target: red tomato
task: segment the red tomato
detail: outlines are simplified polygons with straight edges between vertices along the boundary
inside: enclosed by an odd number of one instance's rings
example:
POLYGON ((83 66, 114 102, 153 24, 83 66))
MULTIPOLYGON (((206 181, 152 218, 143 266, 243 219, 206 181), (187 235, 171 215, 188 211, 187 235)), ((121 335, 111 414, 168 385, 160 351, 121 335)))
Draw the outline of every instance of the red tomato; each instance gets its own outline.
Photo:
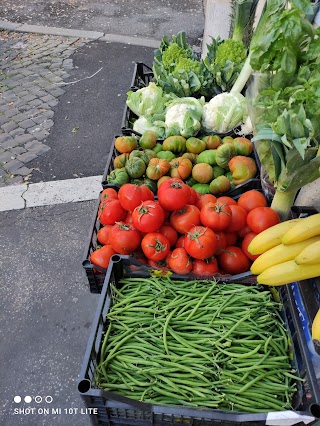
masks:
POLYGON ((189 191, 190 193, 187 204, 195 205, 197 202, 199 198, 200 193, 199 195, 193 188, 189 187, 189 191))
POLYGON ((267 207, 257 207, 249 212, 247 218, 247 224, 254 233, 259 233, 279 223, 280 222, 280 218, 277 212, 272 209, 273 208, 267 207))
POLYGON ((238 235, 237 232, 226 232, 225 230, 225 235, 227 242, 227 246, 231 246, 236 245, 237 239, 238 239, 238 235))
POLYGON ((97 239, 100 244, 105 245, 110 244, 109 240, 110 232, 111 228, 112 230, 112 225, 104 225, 97 233, 97 239))
POLYGON ((185 236, 183 235, 179 237, 176 243, 176 248, 184 248, 185 238, 185 236))
POLYGON ((132 212, 127 212, 126 219, 125 217, 124 222, 129 224, 133 224, 132 216, 132 212))
POLYGON ((172 211, 181 209, 185 207, 189 200, 190 196, 190 188, 180 179, 175 178, 171 178, 162 182, 158 189, 158 200, 163 209, 172 211))
POLYGON ((112 188, 107 188, 103 190, 100 195, 100 202, 110 201, 112 199, 118 199, 118 194, 116 190, 112 188))
POLYGON ((238 205, 242 207, 248 212, 252 210, 257 207, 266 207, 267 205, 267 201, 263 194, 260 192, 256 190, 249 190, 240 196, 238 200, 238 205))
POLYGON ((186 274, 190 272, 192 270, 193 266, 192 262, 188 254, 184 248, 177 248, 172 251, 170 258, 169 256, 168 264, 171 270, 178 274, 186 274))
POLYGON ((124 220, 127 214, 127 212, 121 205, 119 201, 120 200, 113 200, 104 205, 104 206, 103 210, 99 219, 101 224, 108 225, 113 225, 117 222, 122 221, 124 220))
POLYGON ((169 252, 165 259, 164 259, 160 261, 155 261, 151 259, 148 259, 147 264, 148 262, 148 265, 154 268, 165 271, 169 270, 168 260, 171 255, 171 252, 169 252))
POLYGON ((159 230, 159 232, 166 236, 168 239, 170 243, 170 247, 173 247, 176 243, 178 239, 178 234, 176 230, 168 223, 164 223, 159 230))
POLYGON ((160 204, 154 201, 145 201, 135 208, 132 214, 132 218, 134 227, 140 231, 146 233, 153 232, 159 229, 162 225, 164 221, 164 212, 160 204))
POLYGON ((110 232, 110 244, 115 251, 120 254, 127 255, 131 253, 137 249, 140 245, 141 241, 141 235, 139 231, 135 229, 132 225, 120 222, 117 222, 112 228, 110 232))
POLYGON ((215 231, 216 236, 217 240, 217 246, 215 254, 215 256, 217 256, 221 255, 226 248, 228 244, 227 240, 226 233, 222 231, 215 231))
POLYGON ((206 259, 210 257, 215 253, 217 245, 217 241, 215 233, 209 228, 201 226, 193 226, 188 232, 185 237, 185 249, 189 255, 196 259, 206 259))
POLYGON ((170 250, 170 243, 167 237, 162 234, 158 232, 150 232, 144 236, 141 242, 141 247, 144 253, 147 258, 156 261, 160 261, 166 258, 170 250))
POLYGON ((249 253, 247 249, 252 240, 257 234, 253 232, 250 232, 246 234, 242 242, 241 247, 246 256, 253 261, 259 257, 259 255, 253 255, 250 253, 249 253))
POLYGON ((107 269, 110 261, 110 258, 116 253, 113 248, 109 245, 105 245, 100 248, 95 250, 90 256, 90 261, 92 264, 97 266, 101 268, 107 269))
POLYGON ((182 234, 186 234, 192 226, 200 225, 200 211, 196 206, 192 205, 186 205, 183 209, 177 210, 172 212, 170 218, 170 223, 176 231, 182 234))
POLYGON ((208 203, 201 209, 200 216, 201 223, 206 226, 215 231, 220 231, 226 229, 231 221, 231 210, 229 204, 222 203, 219 199, 214 203, 208 203))
POLYGON ((208 277, 213 275, 217 273, 218 271, 218 265, 217 261, 215 257, 211 257, 213 258, 203 260, 197 259, 196 258, 193 262, 193 271, 192 269, 193 274, 197 275, 198 276, 206 276, 208 277))
POLYGON ((149 200, 154 200, 154 195, 150 189, 145 186, 139 186, 132 184, 128 183, 121 186, 118 193, 118 196, 121 206, 128 211, 132 211, 144 201, 149 200))
POLYGON ((211 202, 213 203, 216 202, 217 198, 214 195, 210 194, 203 194, 205 195, 201 195, 197 203, 196 202, 196 206, 201 212, 202 207, 208 203, 211 202))
POLYGON ((233 198, 226 196, 222 196, 218 198, 219 201, 226 204, 231 205, 236 205, 237 203, 233 198))
POLYGON ((234 246, 228 246, 225 252, 222 253, 219 258, 219 265, 226 273, 234 275, 248 271, 250 267, 250 262, 248 258, 244 253, 241 248, 234 246))
POLYGON ((246 220, 247 218, 247 214, 246 210, 242 207, 237 205, 231 205, 233 204, 229 205, 229 206, 231 210, 231 220, 226 231, 231 232, 238 231, 244 228, 247 224, 246 220))
POLYGON ((238 235, 240 238, 244 238, 246 234, 249 234, 247 233, 252 232, 249 226, 247 224, 246 226, 239 231, 238 230, 238 235))

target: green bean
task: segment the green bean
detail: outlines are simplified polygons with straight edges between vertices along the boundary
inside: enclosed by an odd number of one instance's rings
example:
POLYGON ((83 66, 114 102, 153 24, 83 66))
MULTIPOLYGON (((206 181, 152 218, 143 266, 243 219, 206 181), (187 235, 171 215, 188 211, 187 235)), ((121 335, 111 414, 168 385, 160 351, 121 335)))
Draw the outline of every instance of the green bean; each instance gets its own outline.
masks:
POLYGON ((163 342, 166 353, 169 354, 169 351, 167 343, 166 335, 168 326, 171 319, 175 313, 177 311, 178 307, 171 311, 171 312, 167 317, 166 321, 163 328, 163 342))

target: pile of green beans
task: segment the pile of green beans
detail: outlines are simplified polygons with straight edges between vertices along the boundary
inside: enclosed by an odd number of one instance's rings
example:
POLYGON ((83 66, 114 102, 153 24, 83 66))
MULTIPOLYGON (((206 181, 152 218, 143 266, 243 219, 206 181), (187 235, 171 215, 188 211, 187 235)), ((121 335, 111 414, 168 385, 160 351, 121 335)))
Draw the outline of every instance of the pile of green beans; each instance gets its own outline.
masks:
POLYGON ((296 379, 290 358, 290 344, 284 323, 280 315, 281 305, 273 300, 271 292, 259 286, 247 286, 239 284, 225 284, 207 280, 183 281, 152 277, 144 279, 138 278, 123 279, 117 286, 111 284, 113 304, 107 316, 107 328, 102 342, 100 362, 97 369, 97 387, 138 400, 163 405, 178 405, 250 412, 264 412, 291 409, 292 396, 296 389, 296 379))

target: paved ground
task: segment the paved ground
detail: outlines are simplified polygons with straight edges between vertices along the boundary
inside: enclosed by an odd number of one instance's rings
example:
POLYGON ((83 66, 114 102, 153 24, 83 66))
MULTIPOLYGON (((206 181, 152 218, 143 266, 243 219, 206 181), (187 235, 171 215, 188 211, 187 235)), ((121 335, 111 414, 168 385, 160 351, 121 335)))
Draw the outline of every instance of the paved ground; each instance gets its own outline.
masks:
POLYGON ((0 9, 0 18, 13 22, 77 29, 100 31, 120 35, 144 37, 159 40, 166 34, 174 34, 179 31, 187 31, 194 43, 198 43, 198 38, 203 36, 204 20, 203 0, 188 0, 170 1, 148 0, 138 2, 134 0, 18 0, 1 0, 0 9))

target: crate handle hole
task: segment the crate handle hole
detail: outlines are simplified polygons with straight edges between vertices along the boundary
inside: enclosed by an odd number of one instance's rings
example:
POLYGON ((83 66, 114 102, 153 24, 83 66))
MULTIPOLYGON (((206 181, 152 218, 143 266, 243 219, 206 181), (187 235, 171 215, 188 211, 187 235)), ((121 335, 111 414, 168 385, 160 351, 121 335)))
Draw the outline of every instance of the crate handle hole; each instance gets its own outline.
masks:
POLYGON ((121 257, 120 256, 116 254, 117 255, 113 255, 111 259, 114 263, 117 263, 121 261, 121 257))
POLYGON ((312 404, 309 409, 311 414, 315 417, 318 418, 320 418, 320 405, 318 404, 312 404))
POLYGON ((90 380, 86 379, 84 379, 80 381, 78 385, 78 389, 80 393, 85 393, 89 391, 91 387, 91 383, 90 380))

